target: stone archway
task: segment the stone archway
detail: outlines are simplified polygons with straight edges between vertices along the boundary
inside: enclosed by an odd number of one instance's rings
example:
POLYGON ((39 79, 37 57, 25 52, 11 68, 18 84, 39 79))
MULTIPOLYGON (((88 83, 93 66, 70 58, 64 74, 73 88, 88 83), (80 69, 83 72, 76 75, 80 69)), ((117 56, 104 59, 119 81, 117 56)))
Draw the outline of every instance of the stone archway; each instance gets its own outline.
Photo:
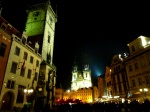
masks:
POLYGON ((9 91, 10 92, 6 92, 3 97, 2 100, 1 106, 1 110, 12 110, 12 105, 13 107, 12 103, 13 105, 14 96, 13 92, 9 91))

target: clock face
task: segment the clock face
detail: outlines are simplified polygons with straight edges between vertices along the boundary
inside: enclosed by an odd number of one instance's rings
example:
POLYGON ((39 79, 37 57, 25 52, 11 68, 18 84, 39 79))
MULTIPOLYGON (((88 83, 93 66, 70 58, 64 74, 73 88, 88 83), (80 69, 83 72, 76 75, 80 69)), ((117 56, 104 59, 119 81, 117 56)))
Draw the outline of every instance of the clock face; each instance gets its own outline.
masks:
POLYGON ((38 87, 38 91, 42 91, 42 90, 41 86, 39 89, 38 87))
POLYGON ((34 18, 35 17, 38 17, 40 13, 41 12, 37 11, 33 13, 34 18))

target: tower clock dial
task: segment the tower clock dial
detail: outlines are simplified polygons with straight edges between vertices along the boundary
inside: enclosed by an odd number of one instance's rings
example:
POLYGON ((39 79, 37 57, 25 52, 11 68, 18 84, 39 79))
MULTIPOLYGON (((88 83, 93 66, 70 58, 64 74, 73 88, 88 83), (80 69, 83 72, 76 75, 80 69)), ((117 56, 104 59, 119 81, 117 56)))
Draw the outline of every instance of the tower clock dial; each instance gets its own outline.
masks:
POLYGON ((34 12, 33 15, 34 17, 38 17, 40 14, 40 12, 38 11, 34 12))

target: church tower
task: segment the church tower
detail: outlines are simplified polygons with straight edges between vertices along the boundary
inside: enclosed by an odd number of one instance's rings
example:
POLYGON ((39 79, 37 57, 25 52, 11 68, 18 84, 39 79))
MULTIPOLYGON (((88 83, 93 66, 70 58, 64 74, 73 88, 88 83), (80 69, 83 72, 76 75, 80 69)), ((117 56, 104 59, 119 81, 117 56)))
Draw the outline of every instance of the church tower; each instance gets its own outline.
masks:
POLYGON ((74 61, 74 63, 72 73, 71 89, 72 90, 74 90, 75 91, 81 88, 87 88, 92 87, 92 86, 91 71, 90 66, 88 62, 86 56, 83 63, 83 65, 80 70, 80 65, 77 64, 77 60, 74 61))
MULTIPOLYGON (((30 5, 27 11, 27 19, 25 27, 25 31, 28 36, 28 42, 31 47, 34 47, 35 43, 38 43, 39 47, 34 48, 42 59, 40 66, 39 76, 36 89, 37 92, 36 95, 35 103, 36 107, 41 107, 42 109, 42 105, 49 105, 52 109, 52 105, 54 104, 55 93, 56 75, 56 68, 53 63, 53 55, 54 41, 55 29, 55 25, 57 21, 57 16, 53 10, 51 5, 50 1, 46 1, 48 2, 37 3, 39 4, 34 4, 30 5)), ((34 83, 34 78, 33 81, 34 83)))
POLYGON ((85 57, 83 64, 83 73, 84 85, 87 87, 92 87, 92 83, 91 74, 91 69, 89 63, 87 59, 87 57, 85 57))

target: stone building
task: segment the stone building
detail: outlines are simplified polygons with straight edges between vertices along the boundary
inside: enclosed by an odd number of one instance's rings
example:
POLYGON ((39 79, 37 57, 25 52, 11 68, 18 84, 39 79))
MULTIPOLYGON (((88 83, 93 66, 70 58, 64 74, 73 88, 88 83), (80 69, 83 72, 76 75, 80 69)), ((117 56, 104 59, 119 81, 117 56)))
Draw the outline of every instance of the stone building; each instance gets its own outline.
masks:
POLYGON ((135 98, 142 99, 147 97, 148 98, 149 98, 150 92, 149 93, 150 87, 150 38, 148 37, 143 36, 139 36, 139 37, 128 44, 129 49, 130 53, 130 57, 129 55, 124 61, 128 78, 129 89, 128 96, 130 98, 135 98), (143 91, 140 91, 141 90, 143 91))
POLYGON ((38 77, 41 60, 41 55, 35 52, 35 49, 31 48, 27 43, 27 37, 24 32, 21 37, 18 37, 14 34, 11 35, 11 41, 12 39, 10 51, 8 59, 7 66, 5 71, 5 75, 1 92, 0 99, 1 106, 1 110, 11 109, 16 106, 17 107, 21 107, 27 100, 27 96, 24 92, 24 88, 29 89, 30 87, 35 88, 37 84, 38 77))
POLYGON ((12 40, 11 37, 12 33, 16 34, 21 33, 16 29, 1 16, 0 17, 0 91, 1 93, 1 89, 3 84, 3 80, 5 75, 5 71, 7 64, 7 62, 10 50, 12 40))

